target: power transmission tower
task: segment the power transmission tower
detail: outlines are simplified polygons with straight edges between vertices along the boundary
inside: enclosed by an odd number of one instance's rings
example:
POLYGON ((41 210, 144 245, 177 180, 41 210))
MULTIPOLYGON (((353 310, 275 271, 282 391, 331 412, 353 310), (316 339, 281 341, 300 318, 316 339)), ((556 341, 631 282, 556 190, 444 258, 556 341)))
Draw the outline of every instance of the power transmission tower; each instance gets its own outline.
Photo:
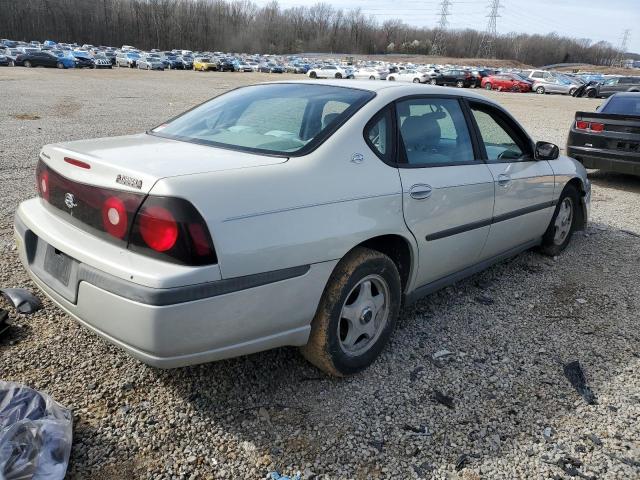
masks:
POLYGON ((478 58, 495 58, 495 47, 494 42, 497 35, 497 19, 501 16, 498 11, 502 7, 499 0, 490 0, 489 6, 490 12, 488 16, 489 20, 481 41, 478 53, 478 58))
POLYGON ((614 66, 623 67, 629 39, 631 31, 630 29, 626 29, 623 34, 622 40, 620 45, 616 59, 614 62, 614 66))
POLYGON ((434 56, 443 56, 446 54, 445 37, 445 32, 448 26, 448 17, 450 14, 449 8, 451 5, 451 0, 442 0, 440 4, 441 8, 440 13, 440 19, 438 23, 436 34, 435 38, 430 51, 430 54, 434 56))

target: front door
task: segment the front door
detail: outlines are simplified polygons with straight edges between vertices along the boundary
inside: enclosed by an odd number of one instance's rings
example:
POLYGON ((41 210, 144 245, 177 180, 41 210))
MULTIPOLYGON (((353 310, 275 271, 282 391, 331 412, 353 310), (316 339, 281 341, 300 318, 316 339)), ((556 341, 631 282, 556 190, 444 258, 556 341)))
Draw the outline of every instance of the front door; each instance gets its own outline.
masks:
POLYGON ((403 210, 406 223, 417 240, 419 251, 419 265, 417 271, 416 286, 422 286, 472 265, 477 262, 489 232, 494 200, 494 182, 490 171, 474 149, 462 104, 455 98, 425 96, 396 102, 396 117, 400 134, 399 169, 403 192, 403 210))
POLYGON ((471 112, 478 129, 480 143, 485 151, 488 167, 492 174, 495 186, 495 204, 490 232, 481 258, 490 258, 539 238, 543 235, 549 224, 554 210, 554 173, 548 161, 535 161, 532 143, 522 129, 505 114, 497 108, 482 102, 470 102, 471 112))

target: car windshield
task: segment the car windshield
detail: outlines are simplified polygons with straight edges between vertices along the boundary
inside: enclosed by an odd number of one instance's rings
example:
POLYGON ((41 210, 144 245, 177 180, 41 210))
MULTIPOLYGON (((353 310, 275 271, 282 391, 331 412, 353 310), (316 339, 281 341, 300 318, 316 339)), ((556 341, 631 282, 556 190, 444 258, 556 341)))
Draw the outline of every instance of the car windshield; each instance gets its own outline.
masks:
POLYGON ((374 96, 372 92, 350 88, 321 85, 295 84, 267 84, 240 88, 215 98, 167 123, 152 130, 152 134, 175 139, 234 149, 285 155, 312 148, 332 132, 334 127, 350 116, 374 96))
POLYGON ((640 92, 639 94, 620 96, 616 95, 610 98, 610 100, 602 107, 601 113, 628 115, 640 115, 640 92))
POLYGON ((140 58, 140 55, 136 53, 128 53, 127 56, 129 58, 140 58))

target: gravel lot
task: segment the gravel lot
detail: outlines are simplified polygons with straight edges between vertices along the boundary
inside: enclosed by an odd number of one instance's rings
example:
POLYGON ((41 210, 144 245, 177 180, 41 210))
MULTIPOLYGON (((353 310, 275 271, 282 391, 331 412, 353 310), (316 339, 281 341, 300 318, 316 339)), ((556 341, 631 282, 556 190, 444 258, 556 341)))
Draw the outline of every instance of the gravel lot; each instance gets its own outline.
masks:
MULTIPOLYGON (((13 328, 0 342, 0 379, 21 382, 45 391, 74 411, 74 444, 68 477, 103 479, 142 478, 196 478, 259 479, 274 469, 290 475, 300 470, 305 478, 385 478, 540 479, 569 477, 619 479, 640 478, 640 208, 640 178, 593 173, 592 224, 586 233, 577 235, 567 252, 555 260, 529 252, 436 294, 403 311, 392 342, 375 366, 356 377, 338 380, 326 377, 305 362, 295 349, 283 349, 207 365, 168 371, 157 370, 139 363, 77 325, 47 301, 43 310, 27 318, 12 314, 13 328), (563 375, 563 363, 580 360, 599 404, 587 405, 563 375), (435 401, 436 392, 452 398, 451 408, 435 401)), ((12 215, 19 202, 34 195, 34 168, 40 147, 49 142, 140 132, 218 93, 239 85, 268 79, 266 74, 114 71, 66 71, 4 67, 0 72, 3 101, 0 117, 0 285, 33 287, 20 265, 12 241, 12 215)), ((575 110, 595 108, 599 101, 561 97, 482 92, 500 100, 536 137, 563 145, 575 110)))

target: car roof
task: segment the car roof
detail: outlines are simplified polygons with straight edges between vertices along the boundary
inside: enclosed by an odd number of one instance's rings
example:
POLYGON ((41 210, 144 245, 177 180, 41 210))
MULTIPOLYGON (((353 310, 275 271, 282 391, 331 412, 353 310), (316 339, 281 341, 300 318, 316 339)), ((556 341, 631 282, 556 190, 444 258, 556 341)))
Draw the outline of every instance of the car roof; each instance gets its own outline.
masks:
POLYGON ((288 83, 293 85, 298 83, 316 85, 324 85, 358 89, 374 92, 384 91, 397 91, 399 96, 420 95, 439 95, 437 94, 450 95, 478 99, 492 103, 497 103, 488 98, 465 89, 432 85, 397 82, 366 80, 349 80, 339 79, 333 80, 329 79, 325 80, 315 79, 313 80, 297 80, 264 82, 268 84, 288 83))
POLYGON ((633 97, 640 96, 640 92, 618 92, 611 96, 622 97, 633 97))

